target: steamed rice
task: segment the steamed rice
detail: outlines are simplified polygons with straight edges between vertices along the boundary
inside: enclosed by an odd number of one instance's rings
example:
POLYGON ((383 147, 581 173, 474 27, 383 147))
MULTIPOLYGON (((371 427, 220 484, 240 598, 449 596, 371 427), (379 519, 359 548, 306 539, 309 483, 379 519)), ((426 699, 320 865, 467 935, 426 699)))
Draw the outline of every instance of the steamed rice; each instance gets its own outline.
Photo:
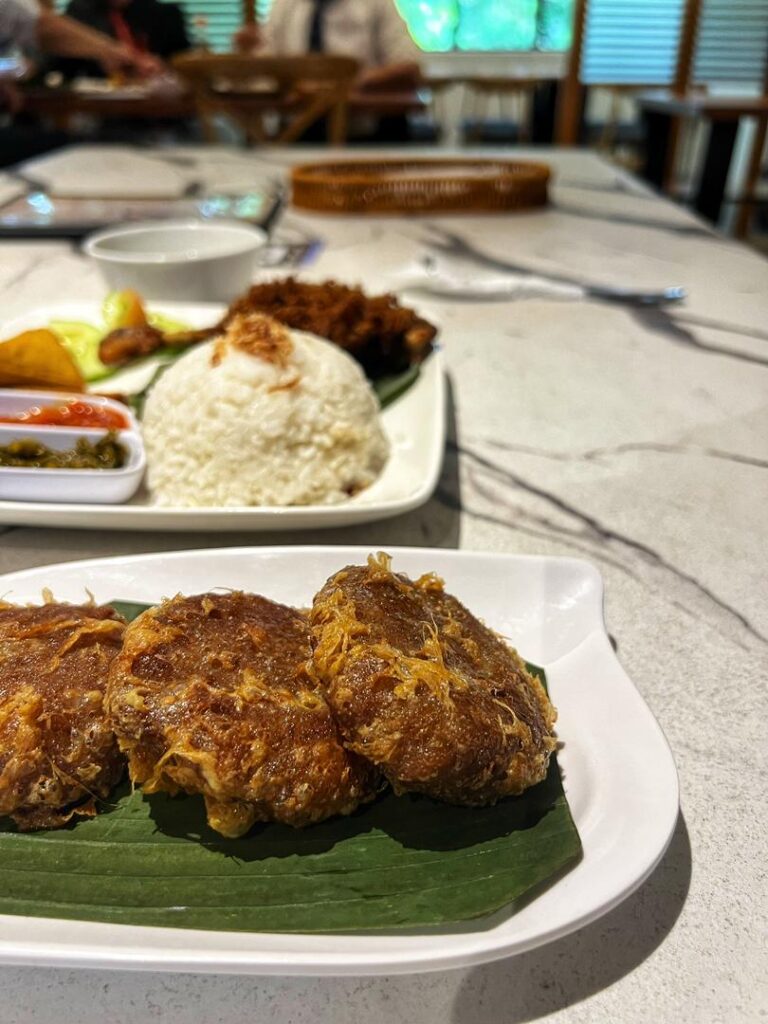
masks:
POLYGON ((153 499, 158 505, 191 507, 330 504, 342 502, 371 484, 382 470, 390 449, 380 421, 378 401, 358 364, 340 348, 311 334, 289 330, 266 317, 253 314, 235 318, 222 338, 196 346, 165 371, 147 398, 142 429, 148 458, 148 480, 153 499))

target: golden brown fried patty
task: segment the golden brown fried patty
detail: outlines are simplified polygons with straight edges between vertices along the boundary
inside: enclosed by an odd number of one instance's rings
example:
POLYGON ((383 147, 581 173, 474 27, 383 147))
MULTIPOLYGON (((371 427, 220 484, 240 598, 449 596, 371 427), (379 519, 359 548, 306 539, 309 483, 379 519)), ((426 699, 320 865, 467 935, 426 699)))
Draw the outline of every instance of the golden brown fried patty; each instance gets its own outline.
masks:
POLYGON ((39 607, 0 606, 0 815, 11 815, 21 830, 62 826, 75 814, 95 814, 93 797, 105 797, 122 773, 125 765, 103 707, 108 666, 119 650, 125 625, 112 608, 49 603, 39 607))
POLYGON ((350 566, 333 575, 317 595, 310 615, 315 641, 315 667, 346 745, 380 768, 397 792, 416 791, 453 803, 475 805, 490 803, 503 796, 517 794, 545 777, 554 741, 552 729, 556 714, 538 680, 531 676, 516 652, 480 622, 456 599, 443 591, 443 582, 430 574, 414 582, 389 570, 390 558, 381 555, 366 566, 350 566))
POLYGON ((272 820, 298 826, 352 811, 372 794, 372 770, 342 746, 321 689, 308 672, 311 657, 310 632, 306 618, 294 610, 255 595, 237 592, 173 598, 140 615, 126 630, 123 650, 111 668, 107 701, 121 748, 128 754, 130 777, 147 791, 202 793, 210 826, 230 838, 244 834, 254 822, 272 820))

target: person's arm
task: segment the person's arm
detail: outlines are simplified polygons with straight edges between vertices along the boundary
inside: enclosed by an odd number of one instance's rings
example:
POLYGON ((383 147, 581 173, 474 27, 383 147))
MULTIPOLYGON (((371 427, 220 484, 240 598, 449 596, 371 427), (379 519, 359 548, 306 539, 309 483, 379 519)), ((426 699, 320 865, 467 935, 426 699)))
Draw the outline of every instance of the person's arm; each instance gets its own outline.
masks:
POLYGON ((261 26, 257 23, 250 22, 242 25, 232 37, 232 51, 244 55, 255 55, 264 50, 264 43, 263 34, 261 26))
POLYGON ((233 51, 246 55, 272 55, 276 53, 276 48, 274 32, 274 4, 268 22, 256 22, 243 24, 234 35, 232 39, 232 45, 233 51))
MULTIPOLYGON (((274 55, 286 52, 285 47, 280 45, 279 38, 281 34, 279 26, 285 22, 286 12, 285 0, 272 0, 267 21, 243 24, 234 36, 232 42, 234 51, 244 54, 254 55, 274 55)), ((289 8, 288 13, 289 17, 293 12, 289 8)), ((289 6, 294 0, 287 0, 289 6)))
POLYGON ((356 82, 357 88, 363 91, 407 91, 418 87, 422 82, 421 72, 418 62, 400 62, 367 69, 360 73, 356 82))
POLYGON ((359 77, 357 85, 364 90, 395 90, 412 89, 421 84, 422 79, 418 59, 420 51, 411 37, 406 24, 400 15, 393 0, 379 0, 378 4, 371 4, 375 9, 375 19, 377 66, 364 70, 359 77))
POLYGON ((38 46, 45 52, 61 56, 83 57, 97 60, 108 73, 120 71, 132 71, 141 75, 150 75, 160 70, 160 62, 150 55, 135 53, 123 44, 66 16, 58 15, 45 8, 37 16, 36 33, 38 46))

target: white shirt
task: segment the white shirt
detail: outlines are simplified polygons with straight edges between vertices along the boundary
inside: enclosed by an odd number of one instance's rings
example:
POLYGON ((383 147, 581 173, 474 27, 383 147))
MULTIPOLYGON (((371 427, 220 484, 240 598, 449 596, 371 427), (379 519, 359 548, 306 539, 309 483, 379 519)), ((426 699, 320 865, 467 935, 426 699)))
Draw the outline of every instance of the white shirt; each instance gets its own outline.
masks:
POLYGON ((17 46, 21 49, 34 49, 37 41, 37 24, 39 13, 18 0, 0 0, 0 51, 11 45, 17 46))
MULTIPOLYGON (((396 7, 394 0, 333 0, 327 4, 324 14, 324 48, 326 53, 353 56, 366 67, 375 67, 393 63, 417 61, 420 53, 396 7)), ((265 44, 264 51, 278 55, 294 55, 307 53, 311 19, 314 8, 313 0, 273 0, 271 12, 264 33, 265 44)))

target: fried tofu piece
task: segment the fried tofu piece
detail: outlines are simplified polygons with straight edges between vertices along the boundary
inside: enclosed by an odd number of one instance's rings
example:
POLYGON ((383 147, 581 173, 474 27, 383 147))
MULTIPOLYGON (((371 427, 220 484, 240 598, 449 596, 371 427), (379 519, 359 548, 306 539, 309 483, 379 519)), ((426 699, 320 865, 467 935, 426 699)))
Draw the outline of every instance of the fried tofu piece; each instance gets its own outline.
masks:
POLYGON ((552 728, 557 715, 539 681, 529 673, 517 653, 444 589, 442 581, 430 574, 415 581, 391 571, 389 556, 379 554, 363 566, 349 566, 332 576, 316 596, 310 616, 315 642, 314 663, 346 746, 380 769, 398 794, 412 790, 453 804, 484 805, 525 790, 545 777, 555 741, 552 728))
POLYGON ((299 827, 338 814, 347 814, 375 793, 374 775, 367 764, 343 748, 322 691, 311 674, 310 628, 305 616, 290 608, 252 594, 232 592, 172 598, 141 614, 126 630, 123 650, 113 664, 108 684, 108 706, 122 750, 128 755, 130 777, 148 792, 203 794, 210 827, 228 837, 242 836, 256 821, 275 821, 299 827))
POLYGON ((50 603, 37 607, 0 606, 0 815, 10 815, 20 830, 61 827, 75 815, 95 814, 95 797, 105 797, 124 771, 124 762, 103 707, 108 668, 120 648, 125 624, 112 608, 50 603))

